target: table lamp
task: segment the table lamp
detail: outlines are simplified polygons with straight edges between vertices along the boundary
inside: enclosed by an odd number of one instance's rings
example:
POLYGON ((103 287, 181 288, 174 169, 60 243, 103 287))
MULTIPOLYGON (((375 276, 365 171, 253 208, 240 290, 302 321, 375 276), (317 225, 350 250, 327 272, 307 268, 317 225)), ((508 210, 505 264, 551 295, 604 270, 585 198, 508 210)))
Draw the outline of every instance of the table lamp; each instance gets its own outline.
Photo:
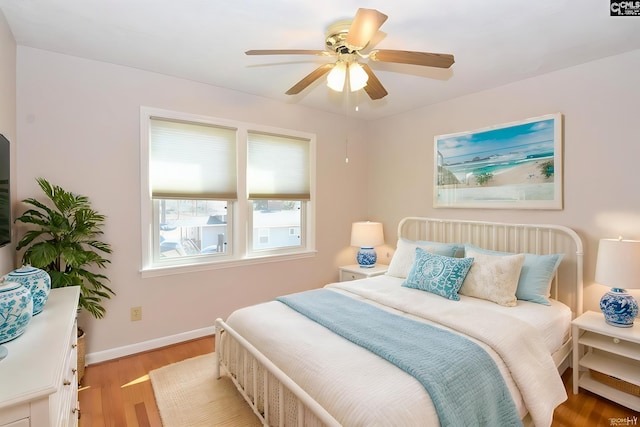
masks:
POLYGON ((351 246, 355 246, 360 248, 357 254, 357 262, 361 268, 371 268, 375 266, 377 259, 377 255, 374 249, 375 246, 384 244, 383 229, 382 224, 378 222, 362 221, 364 222, 356 222, 352 224, 351 241, 351 246))
POLYGON ((617 239, 603 239, 599 240, 595 277, 595 281, 602 284, 613 288, 603 296, 600 302, 600 307, 604 315, 606 323, 618 327, 632 327, 638 312, 638 304, 635 298, 624 290, 640 288, 640 241, 630 240, 623 240, 621 237, 617 239))

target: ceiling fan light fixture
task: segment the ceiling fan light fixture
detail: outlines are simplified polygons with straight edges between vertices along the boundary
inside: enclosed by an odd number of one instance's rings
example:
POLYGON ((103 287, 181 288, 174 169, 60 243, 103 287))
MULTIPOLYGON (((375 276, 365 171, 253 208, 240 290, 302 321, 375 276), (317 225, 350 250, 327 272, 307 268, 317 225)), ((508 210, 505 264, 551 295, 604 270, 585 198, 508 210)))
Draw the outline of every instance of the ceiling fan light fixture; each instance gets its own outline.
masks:
POLYGON ((455 61, 452 54, 398 50, 375 50, 367 53, 360 51, 366 48, 379 32, 380 27, 388 19, 386 15, 374 9, 359 8, 353 20, 342 20, 335 22, 328 27, 325 33, 325 50, 287 49, 248 50, 244 54, 251 55, 309 55, 337 57, 337 61, 321 65, 303 78, 284 93, 288 95, 296 95, 310 86, 321 78, 327 75, 327 86, 334 91, 343 92, 347 84, 351 93, 363 89, 372 101, 378 100, 385 97, 388 93, 367 62, 395 63, 442 68, 450 68, 455 61), (362 64, 357 61, 365 60, 362 64))
POLYGON ((331 89, 335 91, 342 92, 345 84, 347 67, 343 61, 338 61, 335 66, 329 73, 327 77, 327 86, 331 89))
POLYGON ((354 62, 349 65, 348 69, 349 73, 349 83, 351 92, 359 90, 365 87, 367 83, 369 76, 358 62, 354 62))

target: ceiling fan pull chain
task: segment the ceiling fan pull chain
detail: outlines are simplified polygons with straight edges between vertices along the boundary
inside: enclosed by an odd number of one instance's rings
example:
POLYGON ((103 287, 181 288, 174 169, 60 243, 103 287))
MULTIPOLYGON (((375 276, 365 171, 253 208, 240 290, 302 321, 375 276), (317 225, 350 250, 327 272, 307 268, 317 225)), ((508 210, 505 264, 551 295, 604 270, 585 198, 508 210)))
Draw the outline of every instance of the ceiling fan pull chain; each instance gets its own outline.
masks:
POLYGON ((345 139, 345 163, 349 164, 348 149, 348 135, 345 139))

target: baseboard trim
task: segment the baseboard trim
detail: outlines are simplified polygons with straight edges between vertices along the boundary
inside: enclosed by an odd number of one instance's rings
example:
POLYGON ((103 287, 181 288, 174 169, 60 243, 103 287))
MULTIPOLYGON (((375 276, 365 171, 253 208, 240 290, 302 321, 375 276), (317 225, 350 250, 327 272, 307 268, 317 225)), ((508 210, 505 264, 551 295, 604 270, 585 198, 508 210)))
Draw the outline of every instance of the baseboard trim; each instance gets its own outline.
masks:
POLYGON ((134 354, 159 348, 215 334, 215 327, 212 326, 174 335, 159 338, 125 346, 115 348, 103 351, 91 353, 87 353, 85 360, 86 365, 94 364, 116 359, 134 354))

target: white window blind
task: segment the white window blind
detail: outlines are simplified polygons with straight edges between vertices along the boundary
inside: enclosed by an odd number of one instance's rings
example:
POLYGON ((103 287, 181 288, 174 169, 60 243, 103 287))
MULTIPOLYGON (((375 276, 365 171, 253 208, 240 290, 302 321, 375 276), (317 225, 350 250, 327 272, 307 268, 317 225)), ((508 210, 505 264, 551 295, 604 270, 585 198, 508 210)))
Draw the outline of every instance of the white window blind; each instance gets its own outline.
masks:
POLYGON ((248 136, 248 167, 247 176, 248 198, 252 200, 310 200, 310 140, 249 131, 248 136))
POLYGON ((237 199, 236 171, 236 129, 210 125, 170 120, 151 117, 150 124, 150 177, 152 197, 158 199, 183 199, 187 200, 202 199, 233 200, 237 199))

